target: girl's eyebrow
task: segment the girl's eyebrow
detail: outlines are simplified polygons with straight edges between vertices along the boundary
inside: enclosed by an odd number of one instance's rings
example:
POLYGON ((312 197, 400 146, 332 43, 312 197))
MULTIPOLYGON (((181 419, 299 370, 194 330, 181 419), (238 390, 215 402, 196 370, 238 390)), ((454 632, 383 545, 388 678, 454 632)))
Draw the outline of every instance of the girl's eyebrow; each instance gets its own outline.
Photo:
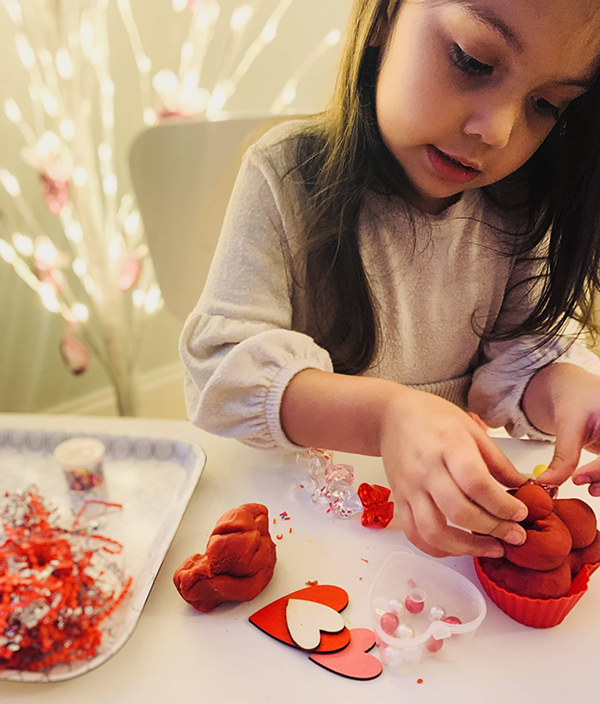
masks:
POLYGON ((492 9, 471 0, 457 0, 458 4, 462 5, 476 20, 485 24, 498 34, 511 46, 519 53, 523 53, 524 50, 523 45, 516 32, 492 9))
MULTIPOLYGON (((494 10, 473 0, 456 0, 456 2, 462 6, 478 21, 486 25, 498 34, 511 46, 519 53, 524 53, 524 46, 517 34, 494 10)), ((583 88, 587 90, 593 81, 594 75, 589 75, 582 78, 565 79, 557 82, 558 84, 583 88)))

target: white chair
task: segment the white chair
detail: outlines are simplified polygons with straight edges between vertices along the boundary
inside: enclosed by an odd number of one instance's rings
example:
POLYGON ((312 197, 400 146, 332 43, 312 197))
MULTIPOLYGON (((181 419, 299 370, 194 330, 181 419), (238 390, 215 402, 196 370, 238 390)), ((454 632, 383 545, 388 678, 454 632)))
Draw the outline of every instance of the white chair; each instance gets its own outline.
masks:
POLYGON ((183 321, 194 307, 201 293, 212 258, 229 198, 244 151, 272 126, 286 119, 260 116, 215 122, 199 121, 169 121, 142 132, 134 142, 130 154, 130 168, 132 180, 156 273, 166 306, 173 315, 183 321))

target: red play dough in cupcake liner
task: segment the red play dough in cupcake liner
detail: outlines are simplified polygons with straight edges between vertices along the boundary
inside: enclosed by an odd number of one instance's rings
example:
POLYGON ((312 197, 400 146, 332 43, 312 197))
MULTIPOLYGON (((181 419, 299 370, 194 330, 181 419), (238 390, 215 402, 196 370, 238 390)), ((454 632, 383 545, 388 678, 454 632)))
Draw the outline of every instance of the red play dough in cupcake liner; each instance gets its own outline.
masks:
POLYGON ((496 605, 506 614, 521 624, 536 628, 549 628, 560 624, 581 598, 587 590, 590 576, 600 567, 600 563, 585 565, 573 580, 569 592, 563 597, 546 599, 532 598, 518 595, 508 591, 494 583, 484 572, 477 557, 474 561, 477 575, 484 590, 496 605))

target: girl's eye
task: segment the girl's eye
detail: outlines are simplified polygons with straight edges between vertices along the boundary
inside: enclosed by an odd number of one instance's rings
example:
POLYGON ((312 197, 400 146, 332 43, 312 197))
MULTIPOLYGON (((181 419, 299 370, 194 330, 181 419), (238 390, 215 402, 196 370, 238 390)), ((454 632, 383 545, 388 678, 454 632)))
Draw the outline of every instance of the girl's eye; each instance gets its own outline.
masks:
POLYGON ((453 64, 463 72, 470 75, 477 76, 491 76, 495 67, 481 62, 476 59, 462 50, 458 44, 453 44, 451 55, 453 64))
POLYGON ((539 114, 552 117, 556 122, 560 116, 560 109, 545 99, 538 97, 533 98, 534 108, 539 114))

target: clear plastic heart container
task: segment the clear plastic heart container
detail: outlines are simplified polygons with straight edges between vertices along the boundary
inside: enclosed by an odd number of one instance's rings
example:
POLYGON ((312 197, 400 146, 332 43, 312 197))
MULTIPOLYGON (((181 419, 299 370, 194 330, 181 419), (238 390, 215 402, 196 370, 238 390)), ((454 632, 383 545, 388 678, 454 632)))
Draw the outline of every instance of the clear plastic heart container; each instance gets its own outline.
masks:
POLYGON ((391 555, 381 568, 371 587, 369 597, 369 608, 383 664, 392 672, 408 674, 425 658, 440 660, 456 660, 462 658, 468 651, 476 631, 486 615, 487 610, 486 603, 480 591, 463 575, 431 559, 419 556, 408 549, 404 549, 391 555))

